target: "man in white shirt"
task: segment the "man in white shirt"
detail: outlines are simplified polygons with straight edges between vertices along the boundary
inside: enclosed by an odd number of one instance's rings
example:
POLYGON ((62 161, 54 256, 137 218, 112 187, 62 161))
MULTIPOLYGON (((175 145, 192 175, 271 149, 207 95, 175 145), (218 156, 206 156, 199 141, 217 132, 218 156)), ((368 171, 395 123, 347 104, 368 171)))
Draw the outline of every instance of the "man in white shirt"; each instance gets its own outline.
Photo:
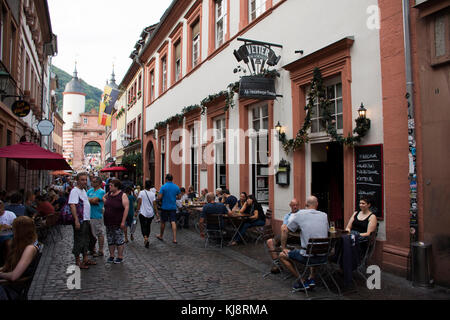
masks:
MULTIPOLYGON (((318 199, 311 195, 307 200, 306 209, 301 210, 288 220, 287 228, 291 231, 294 232, 300 229, 301 248, 306 248, 310 238, 328 238, 328 218, 326 213, 317 211, 318 205, 318 199)), ((280 256, 280 260, 293 275, 299 279, 299 275, 290 259, 296 260, 305 264, 308 258, 304 249, 298 249, 290 250, 284 249, 280 256)), ((296 281, 293 286, 293 290, 304 290, 315 286, 314 275, 314 268, 311 268, 310 276, 308 280, 303 280, 303 285, 300 281, 296 281)), ((322 257, 311 257, 310 262, 315 263, 321 263, 328 258, 326 255, 322 257)))
POLYGON ((81 269, 88 269, 90 265, 95 265, 95 262, 88 259, 90 225, 90 203, 85 189, 87 185, 87 181, 88 177, 87 173, 79 173, 76 178, 77 185, 72 190, 70 194, 68 203, 69 203, 74 220, 74 246, 72 251, 75 256, 76 264, 81 269), (80 254, 83 254, 83 262, 80 262, 80 254), (82 216, 80 213, 82 210, 82 216))

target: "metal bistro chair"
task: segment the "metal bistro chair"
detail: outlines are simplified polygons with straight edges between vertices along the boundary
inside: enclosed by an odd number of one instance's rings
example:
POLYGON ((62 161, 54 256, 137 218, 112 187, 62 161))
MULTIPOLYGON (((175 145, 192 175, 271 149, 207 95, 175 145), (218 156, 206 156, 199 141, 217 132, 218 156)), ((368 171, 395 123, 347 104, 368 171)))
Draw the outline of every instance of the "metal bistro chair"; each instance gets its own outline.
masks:
POLYGON ((266 222, 264 226, 256 227, 249 229, 249 231, 255 238, 256 236, 255 245, 257 244, 259 240, 263 240, 264 241, 265 232, 266 230, 266 226, 269 226, 271 229, 272 217, 272 210, 270 209, 268 209, 265 215, 266 217, 266 222))
POLYGON ((205 248, 207 247, 211 239, 212 240, 220 240, 220 248, 223 248, 223 241, 224 243, 223 234, 223 225, 222 216, 220 215, 211 214, 207 214, 205 220, 205 248))
MULTIPOLYGON (((323 276, 321 275, 326 275, 331 278, 338 291, 338 295, 340 296, 341 292, 339 287, 330 270, 329 259, 330 254, 331 250, 331 238, 311 238, 308 243, 307 248, 301 248, 305 250, 308 257, 306 262, 307 263, 303 264, 298 261, 291 259, 297 271, 301 275, 296 280, 300 282, 303 286, 304 284, 303 279, 310 267, 316 267, 315 274, 319 277, 329 293, 331 294, 331 291, 323 276), (311 258, 313 257, 327 257, 322 262, 318 262, 314 263, 311 258), (302 265, 304 269, 302 273, 298 270, 298 265, 302 265)), ((308 289, 305 288, 305 292, 307 297, 309 297, 308 293, 308 289)))
POLYGON ((371 258, 375 250, 377 234, 378 234, 379 223, 377 223, 377 227, 375 231, 371 233, 367 239, 367 242, 361 242, 360 245, 368 245, 362 253, 360 262, 357 268, 357 273, 365 280, 367 280, 366 273, 368 262, 371 258))
MULTIPOLYGON (((261 238, 263 240, 264 246, 266 253, 270 255, 273 252, 279 253, 282 252, 281 247, 277 247, 273 250, 270 250, 270 249, 267 244, 267 240, 274 239, 275 235, 274 236, 272 225, 265 225, 263 228, 263 234, 261 238)), ((285 270, 285 269, 281 267, 281 263, 278 258, 277 260, 272 260, 271 268, 272 267, 273 267, 277 268, 280 272, 281 275, 285 270), (278 261, 278 264, 275 262, 278 261)), ((264 278, 271 274, 270 270, 269 272, 264 274, 263 277, 264 278)))
POLYGON ((28 300, 28 292, 39 264, 41 258, 44 245, 41 243, 39 243, 39 249, 36 256, 32 262, 30 274, 29 276, 23 277, 13 282, 5 280, 0 280, 0 285, 13 286, 18 293, 19 293, 18 300, 28 300))

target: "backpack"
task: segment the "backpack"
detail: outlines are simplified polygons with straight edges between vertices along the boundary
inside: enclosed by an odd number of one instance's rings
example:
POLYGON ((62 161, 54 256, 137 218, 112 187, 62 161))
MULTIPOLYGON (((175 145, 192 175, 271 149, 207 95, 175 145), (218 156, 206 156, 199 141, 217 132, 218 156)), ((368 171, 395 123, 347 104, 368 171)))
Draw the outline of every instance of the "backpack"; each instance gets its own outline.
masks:
MULTIPOLYGON (((60 214, 60 224, 65 225, 73 225, 74 223, 74 219, 71 210, 70 205, 68 202, 69 200, 67 199, 64 205, 61 209, 60 214)), ((83 200, 79 198, 79 202, 80 203, 76 204, 76 210, 79 222, 81 223, 83 220, 84 215, 83 214, 84 209, 83 204, 83 200)))

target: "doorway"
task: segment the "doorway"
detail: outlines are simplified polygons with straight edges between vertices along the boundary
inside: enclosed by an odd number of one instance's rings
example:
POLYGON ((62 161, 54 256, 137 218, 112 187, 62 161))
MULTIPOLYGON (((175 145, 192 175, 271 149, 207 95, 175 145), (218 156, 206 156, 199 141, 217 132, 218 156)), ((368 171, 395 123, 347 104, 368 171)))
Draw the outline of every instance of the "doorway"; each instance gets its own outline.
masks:
POLYGON ((319 143, 311 145, 312 177, 311 190, 313 195, 317 197, 319 201, 319 205, 318 210, 328 213, 329 221, 334 221, 337 228, 344 228, 344 176, 343 153, 343 146, 338 143, 319 143))

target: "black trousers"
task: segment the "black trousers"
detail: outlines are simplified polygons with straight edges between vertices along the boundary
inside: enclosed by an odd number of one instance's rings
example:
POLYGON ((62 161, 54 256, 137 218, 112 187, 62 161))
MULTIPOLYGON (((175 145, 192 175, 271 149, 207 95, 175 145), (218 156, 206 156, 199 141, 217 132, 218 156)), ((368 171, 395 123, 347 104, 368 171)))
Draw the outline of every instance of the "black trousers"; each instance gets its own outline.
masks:
POLYGON ((141 230, 142 234, 144 237, 148 237, 150 236, 151 224, 154 217, 154 216, 150 218, 145 217, 141 214, 139 214, 139 219, 141 226, 141 230))

